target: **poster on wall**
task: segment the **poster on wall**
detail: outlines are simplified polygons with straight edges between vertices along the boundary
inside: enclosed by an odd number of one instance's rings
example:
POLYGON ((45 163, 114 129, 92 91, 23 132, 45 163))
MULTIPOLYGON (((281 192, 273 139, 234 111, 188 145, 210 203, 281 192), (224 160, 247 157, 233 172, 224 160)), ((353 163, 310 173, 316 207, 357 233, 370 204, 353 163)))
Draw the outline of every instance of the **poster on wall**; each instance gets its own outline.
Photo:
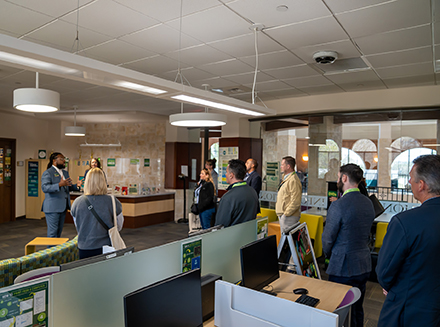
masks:
POLYGON ((39 282, 28 282, 4 288, 0 290, 0 326, 49 326, 49 279, 39 279, 39 282))
POLYGON ((144 158, 144 167, 150 167, 150 159, 144 158))
POLYGON ((39 173, 38 175, 39 162, 37 161, 29 161, 28 164, 28 196, 31 197, 38 197, 39 183, 39 173))
POLYGON ((219 150, 219 156, 218 175, 219 173, 218 188, 220 190, 226 190, 229 185, 226 181, 226 169, 228 165, 229 160, 234 159, 238 159, 239 157, 239 148, 237 147, 220 147, 219 150))
POLYGON ((116 165, 116 159, 114 158, 108 158, 107 161, 107 167, 115 167, 116 165))
POLYGON ((276 192, 278 191, 278 187, 280 183, 280 181, 279 162, 266 162, 266 190, 269 191, 276 192))

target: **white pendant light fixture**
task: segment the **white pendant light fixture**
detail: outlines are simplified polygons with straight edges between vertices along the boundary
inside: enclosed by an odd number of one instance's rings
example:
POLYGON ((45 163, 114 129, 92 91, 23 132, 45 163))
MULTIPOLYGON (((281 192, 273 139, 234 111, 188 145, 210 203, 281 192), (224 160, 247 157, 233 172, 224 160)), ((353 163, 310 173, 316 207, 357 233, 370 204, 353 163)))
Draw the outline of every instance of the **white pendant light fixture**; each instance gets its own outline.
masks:
POLYGON ((25 88, 17 89, 13 91, 13 104, 14 108, 20 110, 28 112, 40 113, 53 112, 58 111, 60 107, 60 94, 57 92, 49 90, 39 88, 39 76, 37 71, 36 74, 36 88, 25 88))
POLYGON ((77 107, 75 105, 74 110, 74 126, 66 126, 65 129, 65 136, 85 136, 85 134, 86 130, 85 127, 80 126, 76 126, 76 111, 77 107))
POLYGON ((226 115, 204 112, 198 113, 186 113, 174 114, 169 117, 171 125, 182 127, 209 127, 222 126, 226 124, 226 115))

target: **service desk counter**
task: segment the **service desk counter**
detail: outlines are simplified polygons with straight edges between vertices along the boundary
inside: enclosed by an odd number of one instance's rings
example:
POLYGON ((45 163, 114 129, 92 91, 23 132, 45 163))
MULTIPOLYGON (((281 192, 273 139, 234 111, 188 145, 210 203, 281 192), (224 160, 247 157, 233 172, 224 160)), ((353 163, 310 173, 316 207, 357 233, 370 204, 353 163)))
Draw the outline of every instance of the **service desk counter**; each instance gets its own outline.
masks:
MULTIPOLYGON (((138 228, 151 225, 174 221, 175 201, 175 193, 156 193, 158 194, 142 195, 114 195, 121 202, 123 211, 124 221, 124 228, 138 228)), ((72 204, 75 199, 84 193, 72 192, 70 194, 72 204)), ((66 216, 66 223, 74 223, 69 211, 66 216)))

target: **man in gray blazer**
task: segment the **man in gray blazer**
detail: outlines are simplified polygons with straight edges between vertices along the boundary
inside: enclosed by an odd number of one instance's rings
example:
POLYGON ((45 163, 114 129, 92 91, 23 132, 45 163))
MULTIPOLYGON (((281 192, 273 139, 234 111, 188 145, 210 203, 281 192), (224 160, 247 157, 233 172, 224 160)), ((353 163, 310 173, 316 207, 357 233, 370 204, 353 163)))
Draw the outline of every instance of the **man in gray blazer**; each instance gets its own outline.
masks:
POLYGON ((67 171, 63 170, 65 167, 65 158, 60 152, 53 152, 50 157, 47 169, 43 174, 41 184, 42 190, 45 195, 45 199, 42 206, 42 210, 45 214, 47 226, 47 237, 60 237, 62 232, 63 227, 67 210, 70 209, 70 191, 79 191, 80 183, 79 181, 77 185, 72 185, 72 181, 67 171))
POLYGON ((369 198, 360 193, 358 186, 363 176, 363 171, 358 165, 352 164, 348 164, 341 167, 338 174, 338 180, 337 185, 340 192, 344 195, 330 205, 326 219, 326 223, 322 237, 323 249, 326 257, 330 259, 327 271, 330 281, 353 286, 359 288, 361 292, 361 297, 356 303, 352 305, 351 326, 363 326, 364 315, 362 306, 365 293, 366 285, 369 275, 372 270, 370 252, 368 245, 370 230, 375 217, 373 205, 369 198))

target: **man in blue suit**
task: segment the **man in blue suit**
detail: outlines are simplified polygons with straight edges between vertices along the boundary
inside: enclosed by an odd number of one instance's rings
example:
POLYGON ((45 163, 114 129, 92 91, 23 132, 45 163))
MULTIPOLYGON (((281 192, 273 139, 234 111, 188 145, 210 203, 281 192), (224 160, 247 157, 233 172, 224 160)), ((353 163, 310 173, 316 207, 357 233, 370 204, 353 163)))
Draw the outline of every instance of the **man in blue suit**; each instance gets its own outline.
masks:
POLYGON ((440 262, 437 258, 440 246, 440 155, 424 155, 414 159, 409 182, 415 199, 419 200, 423 205, 400 213, 391 218, 379 255, 376 270, 379 283, 383 287, 386 298, 379 319, 378 326, 382 327, 407 326, 440 326, 440 262))
POLYGON ((47 237, 60 237, 62 232, 63 227, 67 210, 70 209, 70 191, 79 191, 80 183, 79 181, 77 185, 72 185, 72 181, 67 171, 63 170, 65 167, 65 158, 61 153, 53 152, 50 157, 47 169, 43 174, 41 183, 43 193, 45 193, 45 199, 42 206, 42 210, 45 214, 47 226, 47 237))
POLYGON ((368 246, 371 227, 375 217, 374 207, 370 199, 359 192, 358 186, 363 177, 363 171, 358 165, 352 164, 347 164, 339 168, 337 187, 340 193, 343 194, 341 198, 333 202, 328 211, 324 231, 322 235, 323 250, 327 258, 330 258, 327 272, 331 281, 356 287, 361 291, 361 296, 359 300, 352 305, 351 316, 351 326, 356 327, 362 327, 364 321, 363 304, 366 288, 366 283, 372 269, 370 251, 368 246))
POLYGON ((256 170, 258 167, 258 163, 255 159, 251 158, 250 158, 245 162, 246 168, 246 175, 244 179, 248 185, 255 189, 256 192, 258 197, 259 197, 262 185, 262 181, 261 177, 256 170))

